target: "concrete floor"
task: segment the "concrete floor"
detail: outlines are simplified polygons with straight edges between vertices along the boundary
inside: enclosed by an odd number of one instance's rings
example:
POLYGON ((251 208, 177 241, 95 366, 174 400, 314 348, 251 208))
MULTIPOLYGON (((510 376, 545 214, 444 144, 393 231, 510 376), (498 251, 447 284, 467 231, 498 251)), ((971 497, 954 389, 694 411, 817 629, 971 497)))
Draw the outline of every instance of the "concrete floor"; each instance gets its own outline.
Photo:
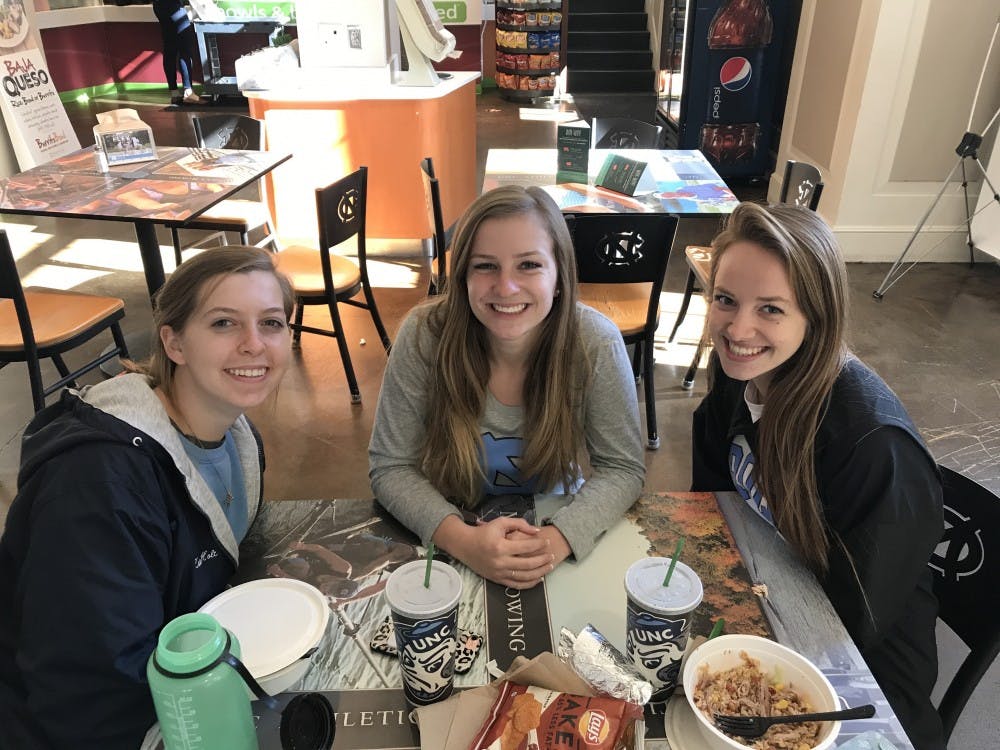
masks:
MULTIPOLYGON (((858 355, 876 369, 899 394, 938 459, 1000 493, 1000 353, 997 346, 1000 321, 1000 267, 986 258, 976 264, 920 264, 877 302, 871 295, 887 269, 883 264, 851 264, 849 270, 853 301, 851 343, 858 355)), ((352 407, 335 342, 308 335, 274 401, 251 414, 269 449, 265 496, 275 500, 369 496, 366 449, 385 359, 369 317, 361 310, 341 308, 364 401, 352 407)), ((130 224, 4 217, 25 283, 122 296, 127 305, 126 331, 141 331, 150 325, 149 303, 130 224)), ((686 272, 682 249, 687 244, 708 242, 719 224, 714 220, 682 221, 662 298, 662 334, 657 343, 656 405, 662 449, 646 453, 648 491, 686 489, 690 480, 690 417, 705 390, 703 371, 691 392, 681 389, 680 382, 700 333, 704 306, 696 299, 674 344, 665 343, 680 303, 686 272)), ((0 371, 0 524, 14 495, 21 434, 33 411, 24 367, 13 364, 0 371)), ((415 241, 410 254, 400 257, 398 241, 394 253, 374 260, 372 271, 380 311, 392 337, 405 312, 426 293, 427 269, 415 241)), ((481 175, 488 147, 543 147, 555 145, 554 123, 520 120, 518 107, 491 93, 479 97, 477 158, 481 175)), ((166 91, 132 97, 131 101, 71 105, 71 115, 83 143, 89 142, 94 110, 135 105, 163 144, 193 144, 188 110, 164 111, 166 91)), ((952 738, 952 748, 1000 748, 1000 670, 995 663, 970 703, 952 738)), ((950 633, 941 633, 943 676, 950 676, 965 653, 950 633)), ((160 235, 166 269, 174 267, 168 232, 160 235)), ((740 198, 762 198, 759 187, 736 186, 740 198)), ((321 308, 310 308, 306 315, 321 325, 328 322, 321 308)))

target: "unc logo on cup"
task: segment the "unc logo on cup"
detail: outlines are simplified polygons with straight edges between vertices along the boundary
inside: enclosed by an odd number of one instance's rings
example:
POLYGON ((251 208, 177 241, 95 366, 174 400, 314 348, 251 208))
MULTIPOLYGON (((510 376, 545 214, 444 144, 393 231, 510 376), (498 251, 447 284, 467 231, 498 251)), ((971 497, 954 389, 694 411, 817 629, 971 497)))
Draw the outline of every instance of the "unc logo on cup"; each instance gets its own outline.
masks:
POLYGON ((721 67, 719 75, 721 85, 728 91, 734 92, 741 91, 749 85, 752 77, 752 66, 750 62, 746 57, 738 56, 734 56, 725 61, 721 67))
POLYGON ((682 656, 686 645, 689 622, 687 618, 667 619, 637 608, 630 601, 627 607, 626 652, 634 664, 653 685, 654 692, 651 700, 661 701, 670 696, 676 685, 682 656))
POLYGON ((401 665, 406 677, 404 681, 404 690, 411 701, 417 704, 428 704, 447 697, 452 690, 454 670, 454 657, 456 642, 453 618, 444 618, 428 621, 420 621, 409 627, 397 621, 396 626, 401 665))

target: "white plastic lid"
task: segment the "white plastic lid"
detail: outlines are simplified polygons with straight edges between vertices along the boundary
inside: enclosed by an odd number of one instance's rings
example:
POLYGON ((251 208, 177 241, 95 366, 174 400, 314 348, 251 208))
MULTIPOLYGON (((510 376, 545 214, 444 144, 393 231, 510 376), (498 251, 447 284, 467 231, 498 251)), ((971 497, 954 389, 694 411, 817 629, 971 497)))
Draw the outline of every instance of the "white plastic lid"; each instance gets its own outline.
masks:
POLYGON ((634 562, 626 572, 625 579, 626 590, 633 600, 652 611, 666 615, 683 614, 696 608, 701 602, 703 595, 703 588, 699 576, 688 566, 678 560, 668 586, 664 587, 662 584, 670 564, 670 558, 650 557, 634 562))
POLYGON ((214 616, 224 627, 235 635, 241 646, 241 659, 252 675, 258 679, 290 665, 319 643, 325 633, 330 613, 325 596, 315 587, 300 580, 287 578, 268 578, 248 582, 229 589, 207 602, 199 611, 214 616))
POLYGON ((389 577, 385 591, 387 602, 392 610, 407 617, 415 618, 434 617, 446 613, 458 604, 462 591, 461 577, 455 569, 443 562, 437 560, 433 561, 429 588, 424 586, 426 560, 416 560, 399 567, 389 577))

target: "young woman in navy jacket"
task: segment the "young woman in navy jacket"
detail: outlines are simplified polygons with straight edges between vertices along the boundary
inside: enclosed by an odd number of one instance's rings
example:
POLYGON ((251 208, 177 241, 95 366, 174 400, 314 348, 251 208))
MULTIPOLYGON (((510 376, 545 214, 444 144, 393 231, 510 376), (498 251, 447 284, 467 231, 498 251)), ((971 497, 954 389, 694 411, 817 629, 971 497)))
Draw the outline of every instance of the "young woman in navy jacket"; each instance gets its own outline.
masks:
POLYGON ((64 391, 60 400, 39 413, 25 430, 18 487, 0 544, 0 748, 137 749, 156 718, 144 671, 163 624, 198 608, 223 590, 238 566, 238 545, 261 509, 263 457, 259 438, 242 412, 265 401, 276 389, 290 358, 289 318, 294 298, 287 280, 275 271, 270 253, 255 248, 227 247, 204 253, 179 266, 158 294, 153 312, 157 335, 149 367, 76 391, 64 391))
POLYGON ((831 230, 816 213, 795 206, 740 204, 723 230, 713 243, 711 302, 706 324, 715 347, 709 364, 710 391, 695 412, 693 427, 693 490, 736 490, 798 553, 816 574, 917 750, 944 750, 940 721, 929 699, 937 671, 934 629, 937 609, 927 561, 943 533, 942 490, 936 463, 896 395, 875 373, 850 353, 845 343, 848 292, 844 262, 831 230))

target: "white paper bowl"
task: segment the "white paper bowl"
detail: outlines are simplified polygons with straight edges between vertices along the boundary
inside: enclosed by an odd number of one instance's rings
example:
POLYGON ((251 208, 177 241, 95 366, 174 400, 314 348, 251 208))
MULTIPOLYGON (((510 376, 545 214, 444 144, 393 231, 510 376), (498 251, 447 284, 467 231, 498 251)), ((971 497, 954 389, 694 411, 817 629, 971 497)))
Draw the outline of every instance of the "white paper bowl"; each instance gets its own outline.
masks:
MULTIPOLYGON (((734 634, 721 636, 703 643, 688 656, 683 671, 683 681, 685 697, 698 722, 698 729, 710 750, 747 750, 747 746, 728 737, 718 730, 707 716, 694 704, 693 695, 700 668, 706 664, 711 674, 738 666, 742 663, 740 653, 745 652, 760 663, 761 670, 769 675, 779 668, 782 681, 798 693, 809 705, 814 712, 839 710, 841 706, 835 690, 822 672, 808 660, 796 652, 771 640, 751 635, 734 634)), ((819 740, 812 750, 826 750, 832 747, 840 731, 841 722, 822 722, 819 740)))
POLYGON ((282 692, 298 681, 309 667, 310 659, 301 657, 320 644, 326 632, 330 614, 326 597, 311 584, 291 578, 267 578, 248 582, 228 589, 202 606, 199 611, 212 615, 228 630, 236 636, 241 648, 241 659, 251 674, 271 696, 282 692))
POLYGON ((311 658, 302 658, 287 666, 270 674, 258 678, 258 682, 269 695, 276 695, 286 691, 298 682, 305 674, 311 663, 311 658))

